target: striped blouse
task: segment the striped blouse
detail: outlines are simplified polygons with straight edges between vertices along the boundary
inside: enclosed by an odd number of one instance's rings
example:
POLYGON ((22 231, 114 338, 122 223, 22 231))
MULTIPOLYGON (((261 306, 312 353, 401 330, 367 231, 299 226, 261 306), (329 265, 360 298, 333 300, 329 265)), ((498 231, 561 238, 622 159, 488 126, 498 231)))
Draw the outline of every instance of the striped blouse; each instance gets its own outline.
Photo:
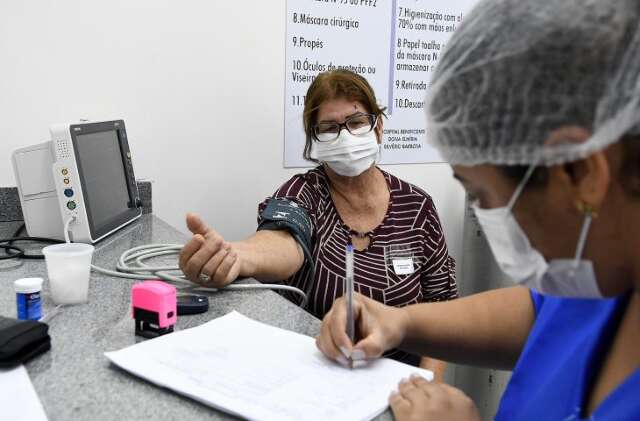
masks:
MULTIPOLYGON (((449 255, 437 212, 430 196, 417 187, 381 170, 388 185, 390 193, 390 202, 383 222, 370 233, 370 243, 366 249, 354 252, 354 286, 356 291, 385 304, 399 307, 414 303, 447 300, 457 297, 454 259, 449 255)), ((328 177, 321 165, 305 173, 296 175, 279 188, 272 197, 289 199, 305 209, 311 218, 313 229, 313 246, 312 253, 315 264, 315 276, 311 272, 309 265, 305 265, 285 283, 306 291, 309 282, 313 282, 307 310, 321 319, 331 308, 334 300, 343 295, 345 283, 345 250, 353 230, 343 222, 331 198, 328 177)), ((417 366, 420 357, 395 350, 386 355, 417 366)), ((300 297, 285 291, 284 296, 295 303, 300 304, 300 297)), ((266 199, 259 207, 260 213, 266 205, 266 199)))

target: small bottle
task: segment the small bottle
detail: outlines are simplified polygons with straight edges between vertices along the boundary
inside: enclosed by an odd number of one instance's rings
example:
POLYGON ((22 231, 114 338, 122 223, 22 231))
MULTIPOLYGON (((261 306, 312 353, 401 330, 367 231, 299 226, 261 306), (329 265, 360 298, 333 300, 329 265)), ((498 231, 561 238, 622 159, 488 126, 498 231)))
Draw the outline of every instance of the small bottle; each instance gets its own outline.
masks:
POLYGON ((23 278, 15 281, 14 286, 16 292, 17 314, 17 318, 20 320, 39 320, 42 316, 41 290, 42 290, 43 278, 23 278))

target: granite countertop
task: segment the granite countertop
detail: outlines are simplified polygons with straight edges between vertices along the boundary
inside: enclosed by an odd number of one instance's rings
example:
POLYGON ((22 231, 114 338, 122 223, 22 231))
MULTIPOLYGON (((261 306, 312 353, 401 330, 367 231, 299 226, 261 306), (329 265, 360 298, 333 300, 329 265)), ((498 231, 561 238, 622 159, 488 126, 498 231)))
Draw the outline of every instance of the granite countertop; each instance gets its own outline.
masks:
MULTIPOLYGON (((49 322, 53 349, 26 364, 31 379, 50 420, 162 420, 233 419, 233 417, 132 376, 110 364, 103 353, 131 345, 142 340, 134 335, 134 325, 130 311, 130 292, 133 280, 110 277, 93 272, 90 278, 89 303, 66 307, 49 322)), ((210 310, 204 314, 178 317, 177 330, 193 327, 235 310, 256 320, 311 336, 317 335, 321 322, 272 291, 223 291, 210 294, 210 310)), ((184 243, 186 236, 153 215, 149 214, 96 245, 93 264, 107 268, 114 268, 117 258, 127 249, 140 245, 154 243, 184 243)), ((54 307, 48 294, 45 263, 40 260, 12 260, 0 261, 0 316, 16 317, 15 297, 13 281, 20 278, 37 276, 45 279, 43 298, 44 314, 54 307)), ((0 226, 0 237, 5 238, 13 234, 20 222, 2 222, 0 226)), ((381 419, 390 419, 388 411, 381 419)), ((30 246, 26 250, 38 250, 30 246)))

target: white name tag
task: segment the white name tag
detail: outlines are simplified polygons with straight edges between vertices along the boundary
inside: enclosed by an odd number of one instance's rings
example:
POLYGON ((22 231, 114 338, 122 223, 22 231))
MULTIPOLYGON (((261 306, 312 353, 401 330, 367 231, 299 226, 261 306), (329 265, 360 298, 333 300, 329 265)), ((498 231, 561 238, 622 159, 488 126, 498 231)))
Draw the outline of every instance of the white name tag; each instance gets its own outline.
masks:
POLYGON ((397 275, 408 275, 414 273, 414 267, 412 258, 396 258, 392 260, 394 271, 397 275))

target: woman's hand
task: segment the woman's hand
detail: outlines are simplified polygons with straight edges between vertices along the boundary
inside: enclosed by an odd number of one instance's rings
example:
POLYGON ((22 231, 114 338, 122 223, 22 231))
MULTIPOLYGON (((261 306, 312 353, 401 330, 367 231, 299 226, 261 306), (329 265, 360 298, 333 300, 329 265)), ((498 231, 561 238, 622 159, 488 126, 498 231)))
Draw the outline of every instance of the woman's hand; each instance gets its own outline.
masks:
POLYGON ((389 399, 390 406, 397 421, 432 420, 481 421, 477 408, 471 399, 460 390, 443 383, 429 382, 420 376, 412 375, 410 379, 404 380, 399 384, 398 392, 393 392, 389 399))
POLYGON ((221 288, 235 280, 240 274, 242 263, 240 256, 231 243, 225 241, 223 237, 215 231, 207 226, 201 218, 194 214, 187 214, 187 227, 194 234, 192 238, 183 248, 180 254, 179 263, 180 268, 188 279, 193 282, 206 287, 221 288))
POLYGON ((331 309, 325 316, 323 320, 320 334, 316 339, 316 345, 326 356, 346 366, 349 360, 355 362, 380 357, 384 351, 396 347, 402 342, 408 322, 408 317, 404 309, 386 306, 378 302, 358 294, 354 294, 354 313, 356 329, 359 340, 354 346, 346 333, 347 314, 346 301, 343 296, 335 301, 331 309))

